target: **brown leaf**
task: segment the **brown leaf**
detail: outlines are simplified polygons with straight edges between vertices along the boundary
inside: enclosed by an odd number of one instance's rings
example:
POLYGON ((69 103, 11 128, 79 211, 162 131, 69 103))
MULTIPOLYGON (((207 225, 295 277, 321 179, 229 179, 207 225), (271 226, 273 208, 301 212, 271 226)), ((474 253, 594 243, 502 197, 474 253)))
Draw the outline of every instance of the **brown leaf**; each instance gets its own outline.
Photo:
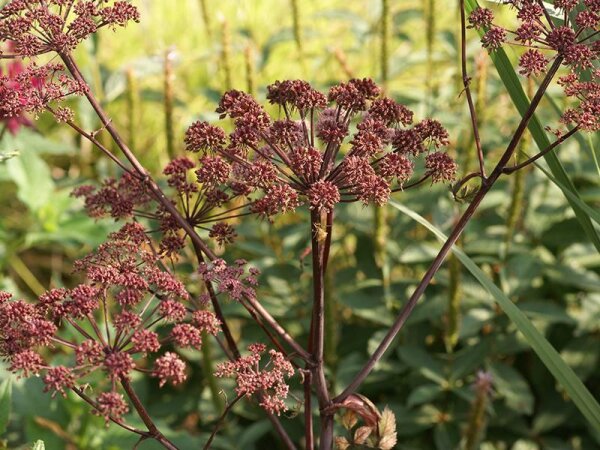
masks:
POLYGON ((375 427, 380 419, 381 415, 379 411, 373 403, 369 399, 362 395, 358 394, 351 394, 342 402, 342 406, 347 409, 351 410, 358 414, 368 426, 375 427))
POLYGON ((354 443, 359 445, 364 444, 372 433, 373 432, 373 428, 366 426, 362 426, 357 429, 354 434, 354 443))
POLYGON ((353 411, 349 409, 347 409, 342 416, 342 425, 343 425, 345 429, 349 430, 353 428, 357 423, 358 422, 358 418, 357 414, 353 411))
POLYGON ((378 433, 380 438, 379 441, 378 448, 382 450, 388 450, 392 449, 395 445, 397 441, 396 424, 396 419, 394 414, 390 408, 386 406, 384 409, 380 419, 378 423, 378 433))
POLYGON ((336 449, 341 450, 346 450, 350 447, 350 443, 348 441, 345 437, 335 437, 335 445, 336 449))

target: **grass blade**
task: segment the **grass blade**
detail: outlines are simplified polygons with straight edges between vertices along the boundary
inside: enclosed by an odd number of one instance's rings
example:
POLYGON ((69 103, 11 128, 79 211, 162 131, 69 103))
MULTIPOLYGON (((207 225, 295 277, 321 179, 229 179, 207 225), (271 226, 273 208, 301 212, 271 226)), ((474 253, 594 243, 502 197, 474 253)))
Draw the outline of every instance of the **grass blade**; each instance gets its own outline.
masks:
MULTIPOLYGON (((580 198, 570 178, 554 152, 550 152, 544 156, 554 178, 560 182, 572 195, 567 198, 580 224, 587 236, 600 253, 600 236, 593 226, 589 216, 580 207, 578 203, 573 200, 573 196, 580 198)), ((515 106, 522 116, 529 106, 529 101, 524 91, 518 76, 503 49, 500 49, 491 53, 490 56, 502 81, 506 88, 515 106)), ((540 150, 547 148, 551 143, 545 131, 536 116, 533 116, 529 123, 528 127, 536 144, 540 150)), ((476 0, 465 0, 465 4, 466 12, 469 14, 479 6, 476 0)))
MULTIPOLYGON (((539 332, 528 318, 459 247, 453 246, 452 251, 465 267, 491 295, 523 335, 533 350, 571 398, 578 409, 596 430, 600 432, 600 405, 570 367, 565 363, 557 351, 543 335, 539 332)), ((391 200, 389 204, 422 225, 435 234, 440 241, 444 242, 447 238, 441 231, 420 215, 401 204, 391 200)))

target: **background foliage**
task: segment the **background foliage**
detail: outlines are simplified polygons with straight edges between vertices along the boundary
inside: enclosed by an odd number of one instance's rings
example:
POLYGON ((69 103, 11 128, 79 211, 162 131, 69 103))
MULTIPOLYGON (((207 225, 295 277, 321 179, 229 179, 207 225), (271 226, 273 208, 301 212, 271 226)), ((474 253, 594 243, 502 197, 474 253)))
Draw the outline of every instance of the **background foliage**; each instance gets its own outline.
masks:
MULTIPOLYGON (((85 74, 144 164, 157 174, 171 156, 182 153, 183 130, 195 119, 216 120, 214 109, 222 91, 231 88, 249 90, 264 98, 264 86, 278 79, 304 78, 320 89, 347 78, 370 76, 382 82, 381 49, 382 2, 376 0, 238 1, 164 0, 138 0, 143 22, 114 34, 106 30, 77 50, 85 74)), ((486 290, 452 258, 437 276, 397 341, 360 391, 381 406, 390 405, 398 420, 399 449, 453 449, 472 428, 473 380, 478 369, 491 371, 495 390, 485 409, 482 449, 592 449, 600 447, 600 432, 593 431, 486 290)), ((600 356, 600 256, 581 228, 563 193, 538 168, 498 183, 461 239, 462 248, 536 325, 597 398, 600 394, 598 363, 600 356)), ((33 129, 23 129, 15 136, 3 134, 0 151, 7 159, 0 162, 0 288, 31 299, 47 288, 74 284, 71 262, 99 244, 116 224, 88 219, 69 192, 80 183, 113 175, 115 168, 74 135, 41 117, 33 129)), ((331 378, 340 388, 350 381, 414 287, 438 248, 436 237, 410 217, 390 208, 385 239, 386 260, 377 245, 373 213, 357 205, 339 210, 329 277, 330 307, 326 353, 331 378)), ((474 164, 467 109, 460 93, 458 1, 406 0, 389 2, 386 18, 390 26, 387 92, 416 111, 418 117, 434 115, 450 130, 453 151, 465 174, 474 164)), ((0 431, 7 448, 31 448, 39 438, 50 449, 130 449, 136 440, 115 427, 105 428, 103 420, 86 413, 87 406, 73 396, 63 402, 42 394, 38 380, 21 381, 2 371, 0 389, 0 431)), ((291 216, 272 225, 255 220, 241 224, 235 253, 225 253, 226 258, 244 257, 262 269, 260 300, 296 336, 308 327, 310 272, 302 257, 311 237, 303 220, 291 216)), ((186 355, 193 363, 193 376, 182 388, 158 390, 155 380, 138 380, 136 386, 167 433, 183 448, 195 448, 205 441, 227 397, 218 391, 232 392, 224 379, 213 386, 205 375, 222 356, 217 346, 186 355)), ((489 58, 473 32, 468 48, 486 153, 491 156, 501 152, 519 117, 489 58)), ((600 146, 599 136, 584 136, 560 149, 560 159, 584 202, 593 207, 600 203, 600 169, 593 149, 600 146)), ((240 402, 213 446, 224 449, 272 448, 276 443, 264 414, 248 403, 240 402)), ((450 229, 461 207, 446 189, 427 187, 395 198, 405 207, 424 216, 440 230, 450 229)), ((265 340, 261 332, 237 304, 225 305, 243 343, 265 340)), ((84 101, 72 104, 89 129, 100 128, 84 101)), ((542 124, 556 124, 557 112, 549 98, 538 113, 542 124)), ((299 422, 282 420, 293 437, 303 435, 299 422)), ((192 265, 183 264, 183 277, 191 282, 192 265)), ((535 152, 533 144, 525 143, 522 152, 535 152)), ((296 397, 301 398, 300 384, 294 386, 296 397)))

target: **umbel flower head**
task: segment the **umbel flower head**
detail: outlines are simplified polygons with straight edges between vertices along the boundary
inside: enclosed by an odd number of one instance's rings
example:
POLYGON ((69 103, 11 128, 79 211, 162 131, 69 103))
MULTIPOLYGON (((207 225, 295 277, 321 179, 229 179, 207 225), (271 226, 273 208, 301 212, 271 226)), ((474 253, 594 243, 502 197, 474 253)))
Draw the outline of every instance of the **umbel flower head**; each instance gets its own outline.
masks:
MULTIPOLYGON (((0 84, 4 89, 19 92, 24 90, 19 80, 23 78, 19 75, 25 70, 23 63, 18 60, 12 60, 7 63, 4 68, 0 65, 0 84)), ((26 116, 23 111, 13 111, 11 106, 8 104, 5 106, 0 106, 0 122, 3 122, 10 133, 15 135, 22 126, 31 127, 32 123, 26 116)), ((23 96, 17 96, 22 102, 23 96)), ((10 43, 9 48, 13 48, 12 43, 10 43)), ((32 85, 38 80, 32 80, 32 85)))
POLYGON ((289 387, 284 380, 294 375, 293 365, 285 358, 283 354, 274 350, 268 350, 269 360, 261 366, 262 359, 266 349, 265 344, 252 344, 247 348, 251 353, 247 356, 243 356, 234 361, 229 361, 219 364, 215 375, 219 377, 234 377, 237 383, 236 392, 239 396, 251 397, 260 394, 260 406, 270 412, 278 415, 287 409, 285 402, 289 392, 289 387))
POLYGON ((600 130, 600 72, 595 68, 600 58, 600 0, 554 0, 552 11, 545 3, 535 0, 509 0, 502 2, 511 6, 516 11, 517 27, 511 30, 494 24, 494 14, 490 9, 478 8, 472 12, 469 18, 470 27, 485 30, 482 40, 482 45, 490 51, 494 51, 506 44, 512 44, 523 51, 519 60, 519 72, 527 77, 544 75, 553 61, 558 61, 569 70, 569 74, 560 78, 559 82, 564 88, 566 95, 574 100, 576 106, 567 110, 563 116, 562 121, 568 124, 577 125, 580 129, 591 132, 600 130))
POLYGON ((79 43, 99 29, 105 27, 114 28, 118 26, 124 26, 131 21, 139 22, 139 13, 136 7, 127 1, 97 0, 11 0, 0 9, 0 41, 14 41, 14 54, 24 57, 30 57, 49 52, 54 52, 64 54, 73 50, 79 43))
POLYGON ((393 192, 429 179, 433 182, 451 181, 454 177, 457 165, 440 149, 448 144, 448 133, 439 122, 429 119, 413 124, 413 112, 390 98, 381 96, 381 90, 371 79, 355 79, 332 87, 326 95, 315 90, 307 82, 300 80, 279 81, 267 87, 267 99, 280 110, 279 118, 273 119, 251 95, 234 90, 224 94, 216 111, 223 118, 232 118, 234 130, 228 134, 221 128, 205 122, 197 122, 191 125, 186 134, 186 149, 199 155, 199 168, 196 172, 198 182, 203 186, 228 185, 230 190, 248 195, 250 211, 268 218, 278 213, 291 211, 305 202, 313 210, 324 213, 331 212, 338 203, 358 201, 368 204, 385 204, 393 192), (424 156, 423 172, 414 183, 410 183, 417 158, 424 156))
POLYGON ((203 332, 215 335, 220 331, 220 324, 212 312, 203 310, 190 313, 187 304, 188 294, 183 285, 173 275, 160 269, 158 259, 152 250, 142 227, 133 222, 111 235, 108 241, 100 246, 96 252, 77 262, 76 269, 85 273, 89 282, 70 289, 52 289, 41 296, 35 305, 19 300, 12 300, 8 294, 0 293, 0 355, 9 365, 10 370, 24 376, 41 375, 47 391, 64 395, 70 389, 76 390, 88 381, 91 374, 100 371, 105 373, 106 385, 93 387, 97 393, 94 405, 96 413, 106 417, 118 418, 129 409, 119 390, 119 384, 128 379, 133 371, 145 372, 158 379, 159 385, 182 383, 186 378, 186 363, 173 351, 160 352, 169 348, 201 348, 203 332), (44 347, 52 347, 54 352, 60 351, 72 355, 71 363, 53 366, 45 362, 40 351, 44 347), (69 332, 63 334, 63 328, 70 328, 69 332))

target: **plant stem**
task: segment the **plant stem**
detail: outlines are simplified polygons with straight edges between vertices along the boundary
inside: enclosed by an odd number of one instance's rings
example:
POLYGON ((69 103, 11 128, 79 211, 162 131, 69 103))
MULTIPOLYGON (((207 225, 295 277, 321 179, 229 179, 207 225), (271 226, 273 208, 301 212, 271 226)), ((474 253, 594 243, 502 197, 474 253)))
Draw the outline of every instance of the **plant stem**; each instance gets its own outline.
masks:
POLYGON ((13 254, 8 261, 10 266, 33 293, 37 296, 42 295, 46 290, 46 289, 17 254, 13 254))
POLYGON ((479 169, 483 180, 486 176, 484 162, 484 158, 479 131, 479 122, 478 122, 476 109, 473 100, 470 88, 471 79, 468 75, 467 64, 466 37, 466 24, 464 0, 460 0, 461 31, 461 65, 462 79, 469 109, 473 134, 479 163, 479 169))
POLYGON ((225 19, 223 19, 221 25, 221 68, 223 72, 224 82, 224 87, 226 91, 232 90, 232 79, 231 56, 231 34, 228 21, 225 19))
POLYGON ((121 377, 120 380, 123 388, 138 414, 148 429, 150 436, 161 444, 166 448, 170 450, 178 450, 178 448, 161 433, 153 422, 144 406, 131 385, 129 380, 125 377, 121 377))
POLYGON ((249 43, 246 47, 244 53, 245 64, 246 82, 246 88, 248 93, 255 96, 255 87, 254 64, 253 59, 254 57, 253 46, 249 43))
POLYGON ((313 311, 311 323, 311 338, 309 348, 314 366, 312 368, 317 397, 321 413, 321 429, 319 446, 320 450, 331 450, 333 443, 333 414, 323 411, 331 404, 324 369, 325 311, 325 291, 324 278, 331 240, 326 236, 324 240, 319 232, 322 227, 322 216, 319 211, 311 210, 311 237, 313 280, 313 311))
POLYGON ((305 429, 305 450, 314 450, 314 434, 313 427, 312 404, 312 374, 307 366, 303 385, 304 387, 304 407, 305 429))
POLYGON ((203 448, 203 450, 208 450, 210 447, 218 431, 224 422, 226 417, 229 412, 233 407, 243 396, 239 395, 227 406, 218 420, 209 438, 203 448))
POLYGON ((454 255, 450 255, 448 259, 449 282, 448 291, 448 303, 447 318, 445 342, 447 351, 451 352, 457 344, 460 330, 461 314, 461 309, 460 309, 462 293, 461 284, 462 279, 461 264, 459 260, 454 255))
POLYGON ((172 49, 168 49, 165 53, 164 58, 164 102, 165 124, 166 146, 168 158, 171 160, 175 158, 175 146, 174 123, 174 89, 173 85, 174 79, 173 66, 174 52, 172 49))
POLYGON ((199 0, 200 7, 201 11, 202 20, 204 25, 206 34, 209 41, 213 40, 212 39, 212 34, 210 17, 206 2, 206 0, 199 0))
POLYGON ((132 68, 129 68, 126 73, 127 87, 127 115, 128 119, 127 126, 127 136, 130 147, 135 150, 136 146, 136 140, 135 142, 137 124, 137 120, 139 113, 139 94, 135 72, 132 68))
POLYGON ((205 332, 204 331, 201 350, 202 354, 203 372, 208 384, 215 409, 218 413, 222 413, 224 410, 224 402, 222 396, 221 397, 219 387, 216 381, 216 377, 213 375, 214 371, 212 348, 212 343, 210 339, 212 336, 205 332))
POLYGON ((424 275, 418 286, 400 312, 391 328, 367 362, 344 391, 332 400, 335 404, 342 401, 355 391, 363 382, 389 347, 401 329, 448 254, 473 216, 482 201, 502 173, 515 151, 548 86, 554 77, 562 62, 562 57, 557 57, 539 87, 528 109, 522 118, 507 148, 494 169, 487 179, 483 180, 481 187, 457 223, 436 257, 424 275))
MULTIPOLYGON (((391 298, 390 287, 390 272, 388 256, 386 247, 387 235, 389 231, 387 223, 388 219, 387 209, 380 206, 374 206, 374 232, 375 261, 381 272, 383 291, 383 297, 387 306, 390 307, 391 298)), ((381 79, 384 91, 388 91, 389 61, 390 21, 389 0, 382 0, 381 7, 382 8, 380 22, 380 59, 381 79)))
POLYGON ((303 71, 305 71, 305 67, 303 41, 302 31, 301 26, 299 6, 298 0, 290 0, 290 5, 292 10, 293 28, 294 39, 297 47, 299 61, 301 65, 303 71))

